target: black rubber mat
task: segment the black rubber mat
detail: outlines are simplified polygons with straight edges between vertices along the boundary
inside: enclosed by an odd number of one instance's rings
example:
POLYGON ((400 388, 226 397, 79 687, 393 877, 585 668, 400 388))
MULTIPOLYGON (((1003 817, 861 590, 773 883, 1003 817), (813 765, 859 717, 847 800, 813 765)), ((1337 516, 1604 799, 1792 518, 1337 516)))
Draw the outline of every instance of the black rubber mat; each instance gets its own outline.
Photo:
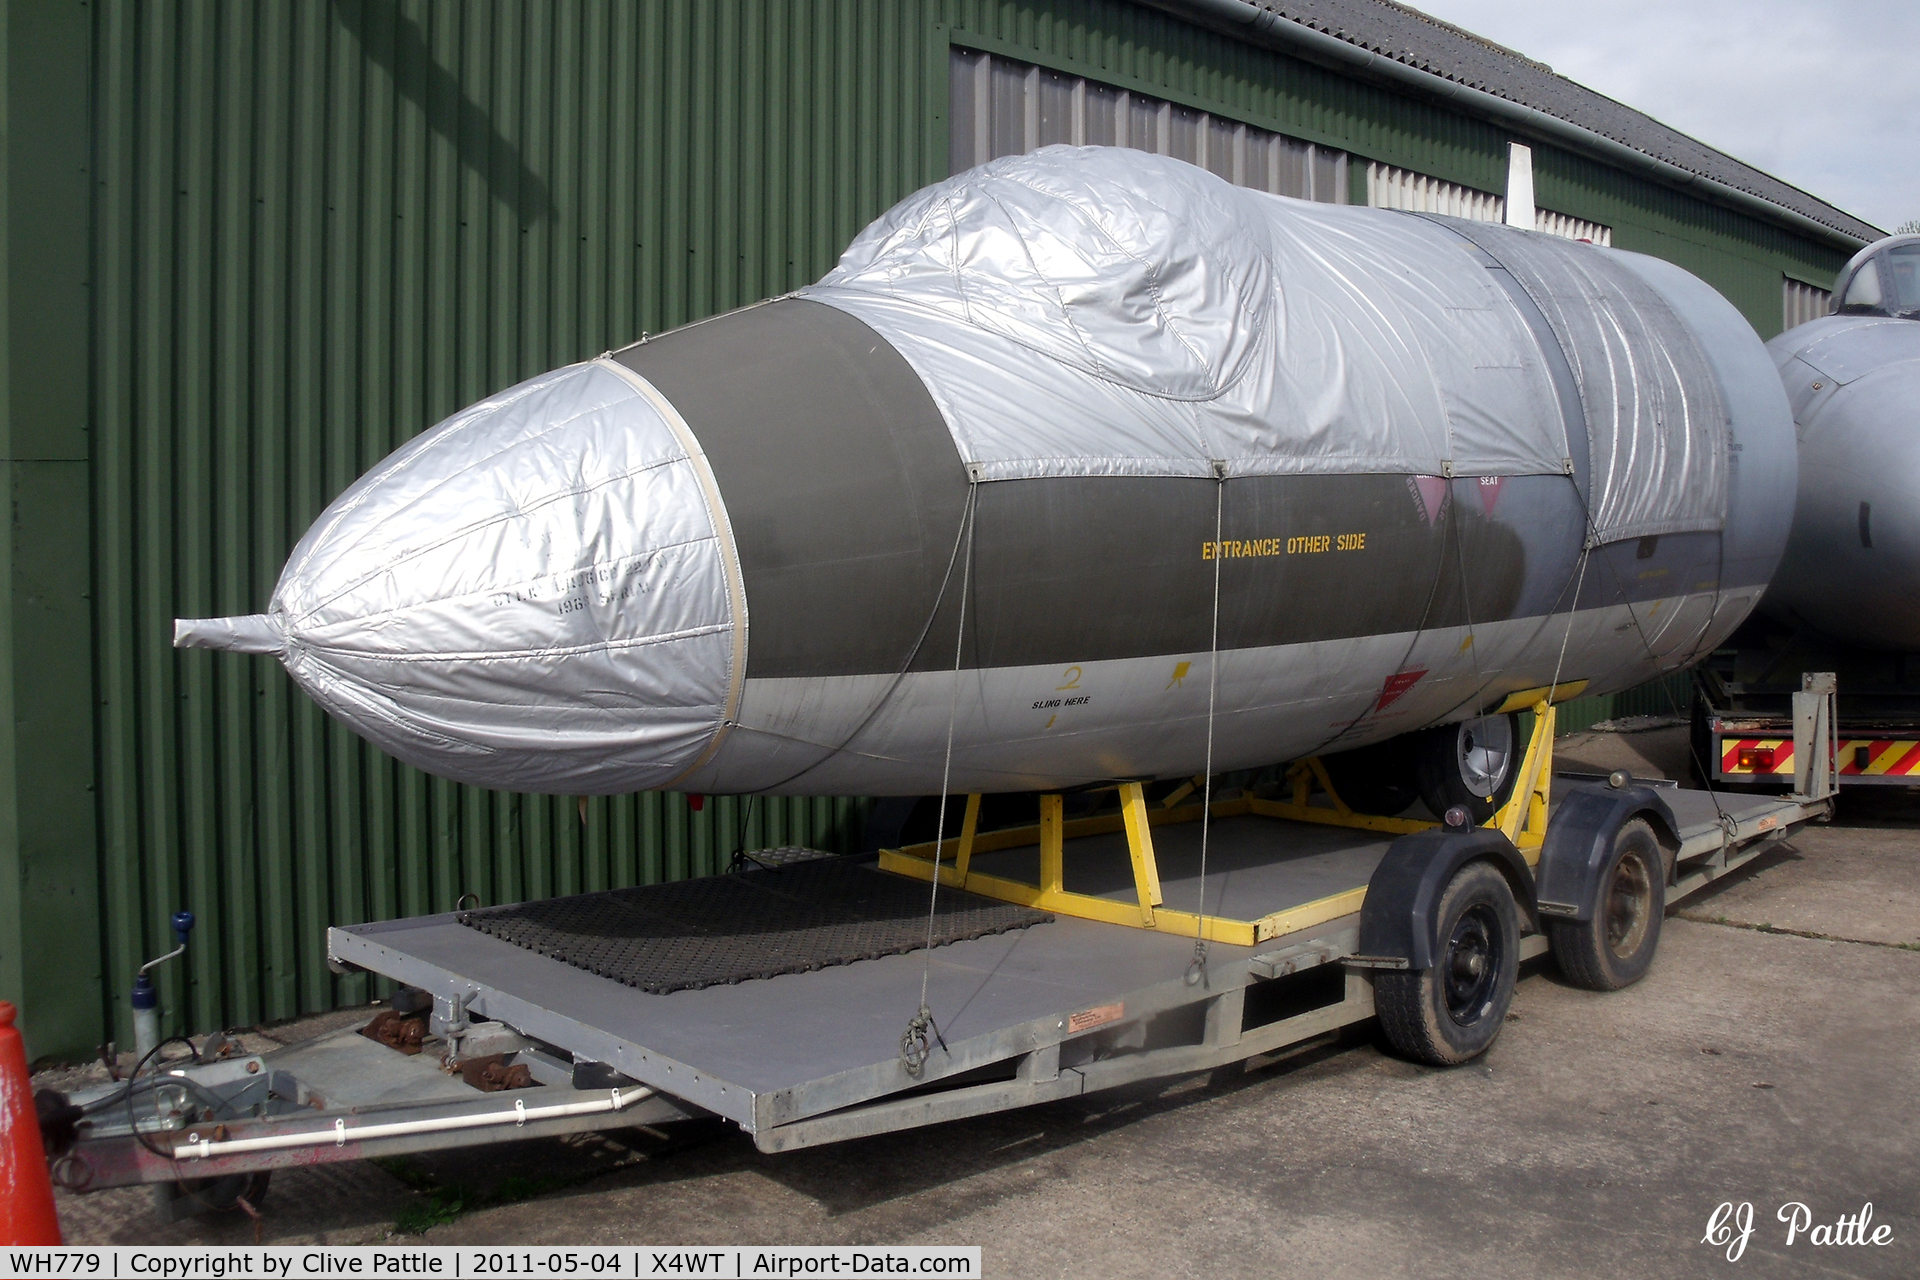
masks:
MULTIPOLYGON (((839 858, 823 858, 711 877, 460 912, 460 923, 545 956, 655 994, 733 983, 913 951, 926 945, 930 885, 839 858)), ((1052 921, 1050 914, 942 887, 936 905, 932 938, 937 946, 1052 921)))

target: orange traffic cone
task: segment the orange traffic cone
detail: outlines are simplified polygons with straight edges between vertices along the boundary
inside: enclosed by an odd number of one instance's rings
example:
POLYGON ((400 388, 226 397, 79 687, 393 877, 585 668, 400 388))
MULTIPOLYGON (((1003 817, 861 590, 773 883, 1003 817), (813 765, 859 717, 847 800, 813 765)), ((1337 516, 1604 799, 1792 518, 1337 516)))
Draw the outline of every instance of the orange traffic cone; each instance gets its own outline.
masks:
POLYGON ((14 1026, 17 1010, 12 1003, 0 1001, 0 1243, 31 1246, 60 1245, 62 1239, 54 1204, 50 1177, 41 1139, 22 1038, 14 1026))

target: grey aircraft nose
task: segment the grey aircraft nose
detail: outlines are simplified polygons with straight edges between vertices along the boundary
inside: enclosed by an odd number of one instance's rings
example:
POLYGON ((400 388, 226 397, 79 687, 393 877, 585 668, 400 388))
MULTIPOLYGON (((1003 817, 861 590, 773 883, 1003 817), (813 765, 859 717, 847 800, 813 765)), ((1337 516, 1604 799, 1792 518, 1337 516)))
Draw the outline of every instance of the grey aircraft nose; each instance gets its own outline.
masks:
POLYGON ((1920 404, 1920 360, 1891 365, 1840 385, 1802 428, 1798 494, 1792 536, 1767 601, 1832 636, 1874 648, 1920 648, 1920 429, 1914 405, 1920 404))

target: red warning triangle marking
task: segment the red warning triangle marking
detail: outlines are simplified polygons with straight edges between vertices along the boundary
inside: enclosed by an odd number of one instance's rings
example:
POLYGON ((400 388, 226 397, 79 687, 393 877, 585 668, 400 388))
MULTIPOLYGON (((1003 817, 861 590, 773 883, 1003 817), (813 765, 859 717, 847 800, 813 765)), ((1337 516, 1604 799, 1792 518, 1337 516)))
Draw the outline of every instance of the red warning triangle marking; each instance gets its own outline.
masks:
POLYGON ((1444 477, 1417 475, 1408 477, 1409 488, 1423 516, 1430 526, 1438 521, 1450 496, 1450 485, 1444 477))
POLYGON ((1385 709, 1405 694, 1427 673, 1427 669, 1416 669, 1397 673, 1386 678, 1375 708, 1376 712, 1385 709))

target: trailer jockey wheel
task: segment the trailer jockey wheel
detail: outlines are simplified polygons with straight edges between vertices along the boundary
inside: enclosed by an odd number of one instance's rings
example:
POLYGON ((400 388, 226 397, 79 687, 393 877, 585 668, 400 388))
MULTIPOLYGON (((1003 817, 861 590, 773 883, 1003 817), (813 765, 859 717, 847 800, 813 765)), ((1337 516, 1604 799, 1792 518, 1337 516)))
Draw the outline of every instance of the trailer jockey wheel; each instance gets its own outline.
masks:
POLYGON ((1592 990, 1618 990, 1640 979, 1649 968, 1659 941, 1665 904, 1666 860, 1652 827, 1641 818, 1626 822, 1617 833, 1605 868, 1597 879, 1589 920, 1553 920, 1548 924, 1552 952, 1565 977, 1575 985, 1592 990))
POLYGON ((242 1208, 240 1201, 244 1198, 250 1207, 257 1210, 266 1196, 272 1171, 230 1174, 212 1178, 184 1178, 179 1186, 190 1202, 188 1213, 232 1213, 242 1208))
POLYGON ((1456 805, 1467 810, 1473 823, 1484 824, 1511 796, 1519 771, 1519 738, 1514 715, 1491 715, 1429 730, 1417 736, 1413 745, 1414 775, 1421 799, 1437 817, 1456 805))
POLYGON ((1502 1027, 1515 989, 1520 932, 1517 907, 1508 881, 1492 864, 1482 861, 1467 864, 1455 874, 1440 897, 1435 913, 1434 967, 1423 971, 1378 971, 1373 978, 1376 1015, 1393 1048, 1406 1057, 1437 1066, 1458 1065, 1488 1050, 1502 1027))

